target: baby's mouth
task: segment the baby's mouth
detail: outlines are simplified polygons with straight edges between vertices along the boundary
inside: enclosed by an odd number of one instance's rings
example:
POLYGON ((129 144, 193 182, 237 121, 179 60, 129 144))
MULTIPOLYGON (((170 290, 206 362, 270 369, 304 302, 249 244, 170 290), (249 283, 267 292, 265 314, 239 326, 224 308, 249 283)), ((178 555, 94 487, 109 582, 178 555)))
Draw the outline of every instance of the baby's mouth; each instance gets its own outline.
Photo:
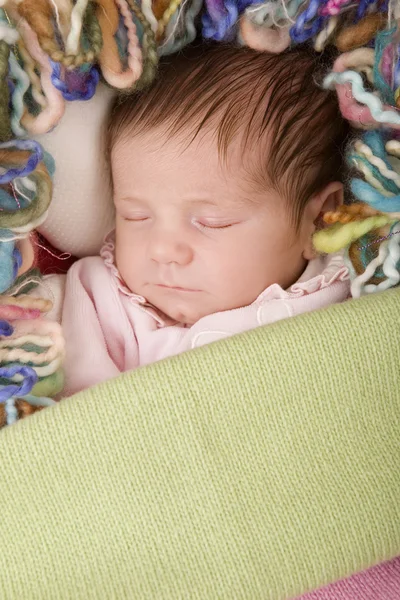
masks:
POLYGON ((167 289, 175 291, 184 292, 199 292, 200 290, 190 288, 186 288, 178 286, 169 285, 163 284, 154 284, 158 287, 160 287, 164 289, 167 289))

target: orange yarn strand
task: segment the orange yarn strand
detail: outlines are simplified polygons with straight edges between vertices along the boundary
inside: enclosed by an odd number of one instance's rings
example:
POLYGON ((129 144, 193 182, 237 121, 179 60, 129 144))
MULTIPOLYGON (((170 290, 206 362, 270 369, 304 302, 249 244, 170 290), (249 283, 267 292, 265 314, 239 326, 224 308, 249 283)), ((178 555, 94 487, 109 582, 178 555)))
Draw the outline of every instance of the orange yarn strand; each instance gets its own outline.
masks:
MULTIPOLYGON (((67 55, 61 50, 56 42, 52 24, 53 12, 52 6, 49 0, 23 0, 18 6, 18 12, 28 23, 37 35, 39 43, 44 52, 48 54, 53 61, 62 63, 65 66, 71 68, 77 67, 85 63, 93 63, 100 52, 102 44, 100 30, 92 41, 93 48, 86 52, 82 52, 76 55, 67 55)), ((92 11, 91 5, 89 3, 87 11, 92 11)))
POLYGON ((342 205, 338 207, 336 211, 332 211, 326 212, 323 216, 323 221, 330 225, 337 223, 341 223, 343 224, 358 220, 362 220, 368 217, 382 214, 381 212, 374 209, 368 205, 361 203, 355 203, 348 205, 342 205))

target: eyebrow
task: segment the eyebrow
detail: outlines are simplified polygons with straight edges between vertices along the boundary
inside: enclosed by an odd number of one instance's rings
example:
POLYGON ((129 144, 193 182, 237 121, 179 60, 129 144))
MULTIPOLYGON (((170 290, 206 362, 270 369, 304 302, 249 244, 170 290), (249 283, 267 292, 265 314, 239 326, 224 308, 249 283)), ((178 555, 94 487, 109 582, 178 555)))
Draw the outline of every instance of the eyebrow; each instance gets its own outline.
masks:
MULTIPOLYGON (((229 200, 225 202, 220 203, 210 198, 190 198, 184 199, 184 202, 189 205, 207 205, 215 207, 227 208, 248 206, 249 205, 259 203, 255 200, 250 198, 244 197, 240 197, 233 201, 229 200)), ((137 202, 145 204, 149 203, 143 198, 132 196, 125 196, 121 198, 116 197, 118 202, 137 202)))

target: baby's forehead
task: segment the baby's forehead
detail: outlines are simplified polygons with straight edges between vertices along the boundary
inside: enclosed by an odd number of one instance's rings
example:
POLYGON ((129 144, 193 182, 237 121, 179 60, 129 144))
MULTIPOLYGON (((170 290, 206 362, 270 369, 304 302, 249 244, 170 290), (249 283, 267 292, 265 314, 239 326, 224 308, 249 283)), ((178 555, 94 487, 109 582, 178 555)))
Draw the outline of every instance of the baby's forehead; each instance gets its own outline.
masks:
POLYGON ((241 154, 240 140, 231 144, 225 158, 221 155, 216 138, 211 131, 188 142, 184 134, 179 136, 169 135, 167 131, 158 129, 150 129, 138 135, 132 135, 116 146, 112 156, 112 165, 114 188, 118 196, 143 199, 160 195, 167 201, 173 201, 174 194, 189 201, 218 201, 222 204, 228 205, 234 197, 237 205, 257 202, 253 181, 253 174, 241 154))
POLYGON ((256 135, 250 136, 247 128, 243 125, 237 128, 229 137, 228 143, 222 145, 221 140, 220 121, 217 115, 214 121, 209 121, 208 125, 197 132, 200 122, 188 123, 176 132, 170 122, 136 131, 127 130, 118 138, 111 152, 113 170, 119 174, 138 165, 150 160, 154 165, 167 167, 172 163, 178 163, 181 167, 183 176, 190 172, 203 172, 208 180, 215 173, 221 176, 229 178, 241 173, 244 177, 250 163, 254 165, 261 159, 265 159, 266 154, 272 145, 272 134, 267 133, 261 137, 256 135))
MULTIPOLYGON (((111 156, 114 168, 127 162, 133 168, 135 162, 142 162, 142 157, 145 157, 146 161, 150 159, 158 164, 173 162, 178 162, 187 167, 192 166, 198 169, 212 164, 214 168, 222 165, 217 136, 217 124, 208 127, 195 136, 193 134, 193 126, 189 124, 181 128, 179 132, 171 131, 170 122, 153 127, 149 127, 138 132, 126 130, 117 140, 112 150, 111 156)), ((238 144, 233 143, 229 153, 230 164, 239 157, 238 144)))

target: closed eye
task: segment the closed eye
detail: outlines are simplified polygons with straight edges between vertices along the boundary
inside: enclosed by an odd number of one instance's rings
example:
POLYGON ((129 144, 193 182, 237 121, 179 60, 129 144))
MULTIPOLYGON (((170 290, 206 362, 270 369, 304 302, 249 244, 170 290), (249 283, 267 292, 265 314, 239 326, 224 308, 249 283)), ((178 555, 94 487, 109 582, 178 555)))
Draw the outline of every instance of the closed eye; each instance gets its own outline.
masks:
POLYGON ((136 217, 131 216, 129 217, 123 217, 124 222, 125 221, 132 222, 143 222, 149 219, 149 217, 143 216, 134 216, 136 217))
POLYGON ((216 229, 218 230, 227 229, 238 223, 231 223, 233 222, 228 223, 214 222, 204 222, 196 221, 195 223, 198 228, 203 229, 216 229))

